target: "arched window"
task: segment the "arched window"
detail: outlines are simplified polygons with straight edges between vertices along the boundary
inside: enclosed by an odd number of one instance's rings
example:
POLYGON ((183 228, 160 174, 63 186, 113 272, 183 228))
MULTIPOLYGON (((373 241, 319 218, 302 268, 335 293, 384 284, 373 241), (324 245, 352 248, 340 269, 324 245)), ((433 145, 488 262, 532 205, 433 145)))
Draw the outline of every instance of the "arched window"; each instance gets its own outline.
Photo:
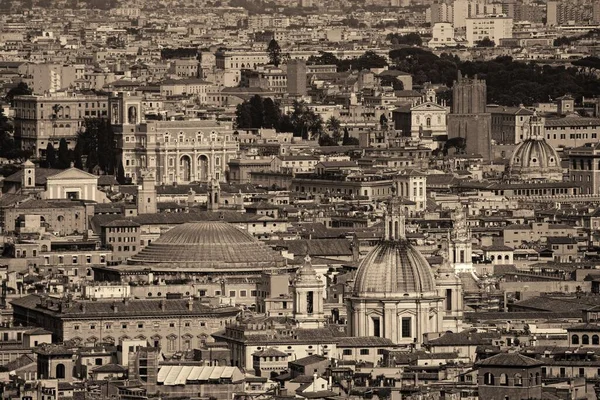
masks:
POLYGON ((66 368, 65 368, 64 364, 58 364, 56 367, 56 379, 65 379, 65 372, 66 368))
POLYGON ((507 386, 508 386, 508 378, 507 374, 503 373, 500 376, 500 385, 507 386))
POLYGON ((426 125, 427 127, 431 127, 431 119, 429 116, 426 120, 426 125))
POLYGON ((505 260, 509 260, 509 255, 506 255, 505 258, 505 260))
POLYGON ((514 375, 514 386, 523 386, 523 382, 522 375, 518 373, 514 375))
POLYGON ((574 345, 578 345, 579 343, 579 336, 577 335, 573 335, 571 340, 573 341, 571 343, 574 345))
POLYGON ((491 373, 488 372, 484 374, 484 384, 487 385, 494 385, 494 375, 491 373))
POLYGON ((597 335, 593 335, 592 338, 592 344, 595 345, 600 345, 600 337, 597 335))
POLYGON ((584 345, 588 345, 590 344, 589 340, 589 336, 587 335, 583 335, 582 338, 581 343, 584 345))

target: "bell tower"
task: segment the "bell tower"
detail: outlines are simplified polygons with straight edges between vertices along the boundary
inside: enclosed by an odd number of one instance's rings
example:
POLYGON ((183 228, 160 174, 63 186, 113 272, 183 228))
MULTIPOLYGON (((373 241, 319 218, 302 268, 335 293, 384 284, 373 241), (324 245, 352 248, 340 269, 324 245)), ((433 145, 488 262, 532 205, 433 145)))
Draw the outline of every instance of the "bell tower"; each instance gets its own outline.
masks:
POLYGON ((21 185, 22 190, 29 191, 35 188, 35 175, 36 173, 35 168, 35 164, 28 159, 23 165, 23 173, 21 185))
POLYGON ((156 189, 156 178, 154 170, 150 169, 143 169, 140 174, 141 187, 138 191, 137 202, 138 210, 138 214, 153 214, 157 213, 157 207, 156 200, 157 196, 156 189))
POLYGON ((450 263, 456 272, 474 272, 474 269, 472 261, 472 238, 471 231, 467 224, 467 217, 464 208, 459 204, 452 214, 453 228, 450 234, 450 250, 449 254, 450 258, 450 263))
POLYGON ((462 328, 464 305, 462 282, 449 262, 450 252, 448 241, 444 240, 442 243, 441 254, 443 261, 437 271, 436 278, 436 284, 439 296, 444 298, 442 311, 443 317, 442 325, 444 331, 460 332, 462 328))
POLYGON ((142 98, 134 94, 127 92, 120 92, 109 97, 109 117, 111 125, 136 125, 142 123, 142 98))
POLYGON ((300 328, 307 328, 312 329, 324 326, 326 320, 323 309, 323 283, 312 266, 310 256, 306 255, 303 267, 299 268, 293 281, 292 286, 294 301, 294 317, 300 328))
POLYGON ((220 197, 220 185, 217 180, 213 178, 208 189, 207 210, 210 211, 218 211, 219 207, 220 197))

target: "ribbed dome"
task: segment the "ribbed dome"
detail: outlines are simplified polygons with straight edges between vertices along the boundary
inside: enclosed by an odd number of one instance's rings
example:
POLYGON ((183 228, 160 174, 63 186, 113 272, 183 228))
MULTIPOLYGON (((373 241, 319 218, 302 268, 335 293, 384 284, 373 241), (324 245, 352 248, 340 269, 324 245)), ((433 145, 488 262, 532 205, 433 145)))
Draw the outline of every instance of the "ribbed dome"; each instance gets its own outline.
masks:
POLYGON ((434 292, 436 288, 435 279, 430 266, 425 258, 407 240, 381 241, 361 262, 357 270, 354 286, 354 295, 365 298, 372 297, 403 297, 407 294, 413 296, 425 292, 434 292))
POLYGON ((199 222, 184 224, 174 227, 129 260, 129 264, 172 264, 177 267, 184 263, 186 267, 196 267, 200 270, 213 271, 231 270, 236 272, 255 271, 285 267, 285 259, 278 253, 246 232, 230 224, 223 222, 199 222))
POLYGON ((560 158, 556 150, 543 139, 537 138, 528 138, 517 146, 512 156, 510 163, 510 171, 511 175, 520 177, 522 179, 562 180, 562 170, 560 158))

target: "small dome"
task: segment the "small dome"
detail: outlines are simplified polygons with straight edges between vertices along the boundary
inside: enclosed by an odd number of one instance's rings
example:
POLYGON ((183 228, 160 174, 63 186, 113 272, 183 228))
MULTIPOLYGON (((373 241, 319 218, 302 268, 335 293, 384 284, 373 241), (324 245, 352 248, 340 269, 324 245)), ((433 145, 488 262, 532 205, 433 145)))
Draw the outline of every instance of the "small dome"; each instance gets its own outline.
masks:
POLYGON ((432 269, 427 261, 415 247, 405 240, 396 241, 381 241, 361 262, 357 271, 354 286, 354 295, 365 298, 392 297, 402 297, 407 294, 412 296, 426 292, 434 292, 436 288, 435 280, 432 269))
POLYGON ((198 222, 179 225, 166 232, 128 261, 129 264, 173 264, 174 268, 183 264, 187 267, 196 268, 200 271, 221 271, 226 270, 238 272, 258 271, 286 267, 285 259, 278 253, 246 232, 229 223, 221 222, 198 222))
POLYGON ((560 157, 555 149, 543 139, 535 138, 529 138, 518 145, 513 154, 510 163, 510 174, 526 180, 530 179, 562 180, 562 170, 560 157))

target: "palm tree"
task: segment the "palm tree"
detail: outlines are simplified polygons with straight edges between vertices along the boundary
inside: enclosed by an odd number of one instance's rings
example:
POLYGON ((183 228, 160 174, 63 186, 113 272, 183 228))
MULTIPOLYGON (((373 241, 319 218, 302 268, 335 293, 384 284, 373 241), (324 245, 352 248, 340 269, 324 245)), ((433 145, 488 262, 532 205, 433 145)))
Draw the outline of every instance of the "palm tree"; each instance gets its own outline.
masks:
POLYGON ((291 119, 296 134, 298 134, 305 139, 317 140, 321 135, 323 128, 323 121, 321 116, 317 114, 309 108, 307 103, 303 101, 294 101, 294 110, 291 115, 291 119))
POLYGON ((332 137, 334 141, 338 142, 342 139, 341 124, 339 120, 336 117, 332 116, 327 120, 326 125, 326 127, 329 132, 331 132, 332 137))

